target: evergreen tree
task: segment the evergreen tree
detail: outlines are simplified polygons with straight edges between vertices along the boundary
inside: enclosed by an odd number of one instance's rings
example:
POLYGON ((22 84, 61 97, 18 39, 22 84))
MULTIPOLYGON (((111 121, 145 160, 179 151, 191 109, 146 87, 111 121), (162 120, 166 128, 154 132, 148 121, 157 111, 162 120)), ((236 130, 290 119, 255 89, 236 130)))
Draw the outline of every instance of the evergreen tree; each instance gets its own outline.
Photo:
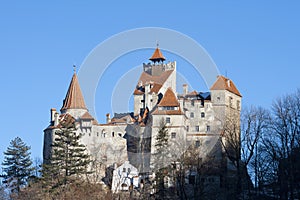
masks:
POLYGON ((160 128, 157 135, 155 139, 156 140, 155 147, 155 152, 154 157, 155 155, 155 161, 154 165, 155 169, 155 177, 156 187, 157 193, 159 197, 160 198, 164 199, 166 195, 165 186, 165 179, 168 175, 169 170, 170 172, 169 165, 170 158, 169 145, 169 141, 168 143, 169 136, 165 121, 163 120, 162 119, 160 126, 160 128))
POLYGON ((90 162, 89 156, 86 152, 85 146, 79 142, 81 137, 81 134, 76 134, 75 123, 70 124, 72 125, 63 124, 61 128, 55 131, 54 137, 54 141, 52 145, 52 155, 49 163, 43 166, 42 172, 43 178, 47 183, 49 185, 52 181, 53 186, 65 185, 69 183, 72 178, 77 178, 88 173, 89 173, 87 169, 90 162))
POLYGON ((11 141, 9 146, 5 152, 4 153, 5 156, 2 165, 4 174, 2 174, 4 181, 12 192, 19 192, 21 186, 23 186, 27 184, 28 179, 33 173, 34 169, 32 166, 32 162, 30 156, 31 152, 29 151, 30 147, 25 144, 19 137, 17 137, 11 141))

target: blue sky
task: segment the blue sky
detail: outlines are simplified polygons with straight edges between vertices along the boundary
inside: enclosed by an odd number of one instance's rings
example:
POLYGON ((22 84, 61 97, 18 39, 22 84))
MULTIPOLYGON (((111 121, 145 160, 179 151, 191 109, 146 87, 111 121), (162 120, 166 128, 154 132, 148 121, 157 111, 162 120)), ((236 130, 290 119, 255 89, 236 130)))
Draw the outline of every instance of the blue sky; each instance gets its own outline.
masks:
MULTIPOLYGON (((0 152, 5 151, 10 141, 18 135, 32 148, 32 157, 42 157, 43 133, 49 122, 49 111, 52 107, 60 109, 73 72, 72 65, 76 64, 79 68, 86 57, 97 45, 114 34, 131 29, 146 27, 161 27, 176 30, 191 37, 204 47, 217 65, 221 73, 228 75, 236 84, 243 96, 243 106, 258 105, 269 108, 276 97, 295 91, 299 86, 298 77, 300 73, 299 59, 300 55, 300 2, 293 1, 192 1, 177 3, 173 1, 153 1, 146 1, 52 1, 47 3, 39 1, 21 1, 17 2, 5 1, 0 1, 0 45, 1 71, 0 75, 1 101, 0 152)), ((106 78, 100 87, 105 88, 96 94, 96 107, 99 121, 103 122, 105 113, 111 111, 108 103, 115 80, 109 78, 121 68, 124 72, 145 62, 153 51, 147 50, 126 55, 113 63, 113 67, 106 74, 106 78)), ((202 81, 195 77, 185 61, 178 58, 178 66, 191 80, 194 89, 204 90, 202 81)), ((177 60, 176 56, 166 53, 166 57, 177 60)))

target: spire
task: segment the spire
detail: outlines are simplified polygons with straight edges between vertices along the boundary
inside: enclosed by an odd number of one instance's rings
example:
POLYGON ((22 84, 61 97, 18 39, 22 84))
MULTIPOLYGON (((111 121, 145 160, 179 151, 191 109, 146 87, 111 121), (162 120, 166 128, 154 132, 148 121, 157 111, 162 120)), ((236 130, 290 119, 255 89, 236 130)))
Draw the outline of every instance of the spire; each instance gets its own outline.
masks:
POLYGON ((61 111, 63 111, 69 109, 85 109, 87 110, 82 93, 80 87, 77 77, 76 72, 76 68, 74 65, 74 73, 70 84, 65 98, 63 102, 63 107, 62 105, 61 111))
POLYGON ((157 42, 157 47, 154 52, 151 58, 148 59, 155 63, 156 62, 164 61, 165 59, 165 58, 159 48, 159 44, 157 42))

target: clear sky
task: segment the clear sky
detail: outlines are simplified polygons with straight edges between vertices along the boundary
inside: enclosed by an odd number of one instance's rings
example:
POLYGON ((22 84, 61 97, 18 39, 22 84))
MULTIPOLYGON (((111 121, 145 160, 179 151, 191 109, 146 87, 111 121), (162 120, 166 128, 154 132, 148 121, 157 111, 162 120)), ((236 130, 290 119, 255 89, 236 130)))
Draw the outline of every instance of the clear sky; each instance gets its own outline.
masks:
MULTIPOLYGON (((221 73, 226 74, 233 80, 243 96, 243 106, 258 105, 269 108, 276 97, 295 91, 299 87, 300 61, 300 1, 181 1, 177 3, 173 1, 114 1, 53 1, 49 2, 31 1, 0 1, 0 77, 1 99, 0 152, 5 151, 10 141, 17 136, 21 137, 32 148, 32 157, 42 157, 43 131, 48 125, 51 107, 60 109, 73 73, 72 65, 76 64, 79 68, 86 57, 96 45, 113 35, 129 29, 148 27, 159 27, 173 29, 189 36, 203 46, 210 55, 218 67, 221 73)), ((98 87, 105 88, 96 94, 96 107, 99 121, 104 123, 104 114, 111 111, 108 103, 115 80, 109 77, 117 73, 118 69, 127 70, 146 61, 153 52, 149 50, 126 55, 117 60, 98 87)), ((184 68, 187 63, 179 58, 178 65, 182 73, 191 74, 190 78, 194 89, 201 90, 208 90, 202 87, 202 81, 194 77, 190 67, 184 68)), ((166 53, 166 57, 173 59, 173 55, 166 53)), ((1 153, 0 160, 4 157, 1 153)))

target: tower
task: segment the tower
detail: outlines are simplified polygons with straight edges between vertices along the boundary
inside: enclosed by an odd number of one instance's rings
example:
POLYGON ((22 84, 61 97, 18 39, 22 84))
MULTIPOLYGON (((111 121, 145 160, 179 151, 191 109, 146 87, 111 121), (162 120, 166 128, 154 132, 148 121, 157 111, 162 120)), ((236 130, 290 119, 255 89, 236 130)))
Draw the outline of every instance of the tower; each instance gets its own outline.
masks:
POLYGON ((154 107, 161 99, 163 95, 169 87, 176 93, 176 62, 165 63, 165 58, 159 48, 157 47, 154 52, 152 56, 148 59, 152 62, 145 64, 143 64, 143 71, 140 77, 137 85, 134 91, 134 116, 141 114, 147 107, 151 112, 154 107))

